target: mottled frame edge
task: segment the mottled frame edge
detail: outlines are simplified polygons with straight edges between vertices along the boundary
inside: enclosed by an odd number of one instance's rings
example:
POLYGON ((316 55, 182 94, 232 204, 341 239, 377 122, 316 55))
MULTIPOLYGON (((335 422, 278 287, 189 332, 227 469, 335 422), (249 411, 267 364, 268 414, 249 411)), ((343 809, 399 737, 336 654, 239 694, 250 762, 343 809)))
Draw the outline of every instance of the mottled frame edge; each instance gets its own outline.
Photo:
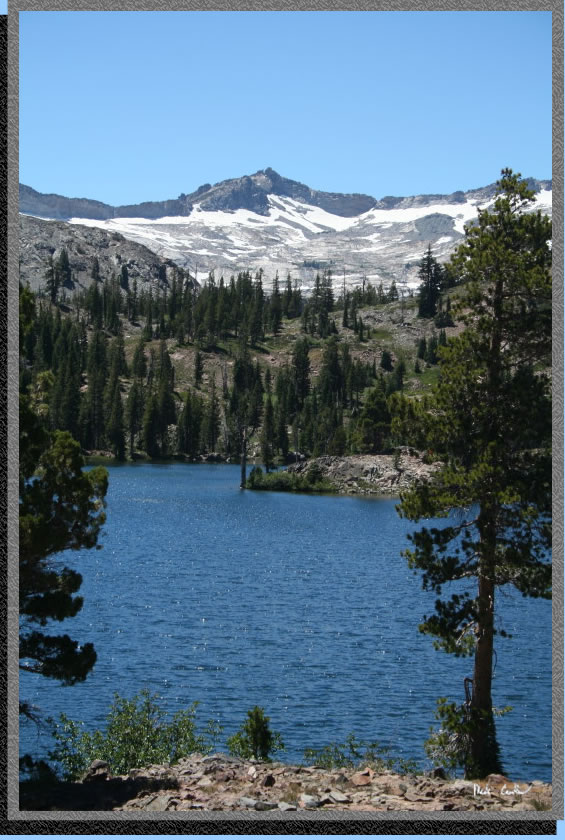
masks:
POLYGON ((6 280, 0 287, 0 334, 8 339, 2 343, 2 384, 7 383, 1 394, 6 411, 1 413, 7 459, 7 501, 0 499, 6 510, 8 530, 6 565, 2 566, 2 583, 7 575, 7 588, 1 587, 3 607, 2 617, 7 623, 7 650, 2 647, 2 662, 8 667, 0 669, 0 709, 6 713, 7 733, 2 732, 2 752, 8 759, 2 779, 2 826, 7 834, 87 834, 91 833, 140 834, 184 834, 189 826, 193 834, 288 834, 311 833, 336 834, 350 833, 369 834, 494 834, 555 834, 555 820, 563 818, 563 395, 563 7, 555 0, 446 0, 433 3, 425 0, 370 2, 366 0, 343 0, 339 3, 290 1, 286 3, 231 0, 98 0, 9 0, 9 16, 0 16, 1 95, 0 112, 5 126, 7 109, 7 146, 2 149, 0 187, 8 215, 2 218, 0 249, 6 280), (18 555, 17 473, 18 469, 18 326, 18 12, 27 10, 94 11, 158 11, 193 10, 330 11, 334 10, 371 11, 551 11, 553 15, 553 177, 556 195, 553 211, 554 235, 553 337, 554 441, 554 538, 557 560, 554 564, 555 597, 553 603, 553 810, 524 818, 502 811, 494 819, 457 813, 437 815, 403 812, 376 819, 374 815, 318 814, 284 819, 242 814, 230 819, 209 813, 181 819, 170 816, 142 819, 124 817, 108 819, 108 812, 40 814, 20 812, 18 802, 18 765, 17 566, 12 559, 18 555))
MULTIPOLYGON (((0 591, 3 596, 1 618, 2 626, 0 664, 0 702, 5 712, 8 687, 7 660, 7 617, 5 607, 7 603, 5 594, 8 590, 7 570, 8 566, 7 537, 8 519, 7 505, 8 499, 8 472, 6 468, 2 472, 1 512, 2 532, 0 575, 0 591)), ((0 157, 0 199, 2 208, 7 207, 7 116, 8 112, 7 101, 7 17, 3 15, 0 19, 0 136, 2 140, 2 149, 0 157)), ((0 441, 2 464, 7 466, 8 454, 7 405, 8 345, 6 340, 0 344, 1 363, 0 368, 0 393, 1 397, 0 424, 0 441)), ((3 212, 0 218, 0 257, 1 261, 0 304, 0 335, 5 336, 7 331, 8 304, 7 299, 7 215, 3 212)), ((0 800, 4 801, 7 796, 7 764, 5 760, 0 775, 0 800)), ((7 757, 7 745, 8 731, 3 728, 0 735, 0 757, 7 757)))

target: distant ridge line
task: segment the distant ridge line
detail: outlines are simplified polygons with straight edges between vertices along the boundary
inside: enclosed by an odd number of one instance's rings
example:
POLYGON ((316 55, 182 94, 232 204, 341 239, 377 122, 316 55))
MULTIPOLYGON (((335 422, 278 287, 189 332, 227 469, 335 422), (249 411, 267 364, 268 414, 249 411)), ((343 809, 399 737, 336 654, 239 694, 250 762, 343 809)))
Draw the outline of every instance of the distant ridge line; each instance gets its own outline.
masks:
MULTIPOLYGON (((135 218, 156 219, 168 216, 190 216, 196 203, 204 210, 234 211, 242 208, 266 217, 269 212, 268 195, 286 196, 342 217, 354 217, 373 209, 386 209, 416 207, 438 202, 461 205, 469 198, 484 199, 495 195, 496 184, 468 191, 456 191, 448 195, 432 194, 405 197, 385 196, 378 200, 368 195, 356 193, 334 193, 315 190, 299 182, 281 176, 270 167, 252 174, 211 184, 204 184, 188 195, 182 193, 175 199, 142 202, 137 204, 116 206, 88 198, 70 198, 54 193, 41 193, 24 184, 19 185, 20 213, 63 221, 73 218, 81 218, 101 221, 116 218, 135 218)), ((528 186, 536 192, 542 189, 551 189, 552 181, 527 178, 528 186)))

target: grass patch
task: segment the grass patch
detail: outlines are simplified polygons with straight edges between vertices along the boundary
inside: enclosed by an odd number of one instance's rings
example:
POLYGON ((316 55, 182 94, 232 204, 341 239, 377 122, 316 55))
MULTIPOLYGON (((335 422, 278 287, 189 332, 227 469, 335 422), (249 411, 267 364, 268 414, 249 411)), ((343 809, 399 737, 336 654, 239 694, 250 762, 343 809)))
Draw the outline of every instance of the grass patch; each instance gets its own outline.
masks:
POLYGON ((536 811, 550 811, 551 807, 549 804, 538 799, 532 799, 532 805, 536 811))
POLYGON ((393 336, 391 332, 387 329, 380 327, 372 327, 368 324, 371 330, 371 340, 383 341, 384 342, 389 342, 393 341, 393 336))
POLYGON ((439 365, 435 365, 424 369, 421 373, 416 375, 409 380, 416 390, 426 390, 432 387, 438 383, 440 374, 440 369, 439 365))

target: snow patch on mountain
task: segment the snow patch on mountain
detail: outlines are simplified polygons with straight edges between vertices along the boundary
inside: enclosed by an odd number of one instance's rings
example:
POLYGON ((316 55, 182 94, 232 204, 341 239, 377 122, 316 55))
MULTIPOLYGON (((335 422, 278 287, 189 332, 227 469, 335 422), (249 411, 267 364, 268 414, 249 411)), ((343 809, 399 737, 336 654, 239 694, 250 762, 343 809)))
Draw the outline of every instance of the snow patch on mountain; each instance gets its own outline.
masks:
MULTIPOLYGON (((385 288, 394 280, 404 288, 418 285, 418 264, 429 243, 436 258, 445 261, 464 235, 465 226, 477 217, 479 209, 491 206, 496 198, 491 187, 451 196, 420 196, 404 199, 383 199, 370 209, 355 215, 344 216, 286 195, 270 193, 263 196, 267 203, 260 213, 249 209, 212 209, 208 199, 206 208, 197 199, 188 215, 165 216, 158 218, 118 217, 101 220, 73 217, 68 224, 93 227, 122 234, 125 238, 148 247, 161 257, 175 261, 202 279, 212 270, 228 279, 231 274, 244 269, 264 269, 266 287, 277 271, 283 281, 288 270, 307 289, 313 286, 316 272, 329 267, 340 281, 354 287, 370 277, 372 282, 383 282, 385 288)), ((534 208, 551 215, 552 190, 543 188, 537 193, 534 208)))

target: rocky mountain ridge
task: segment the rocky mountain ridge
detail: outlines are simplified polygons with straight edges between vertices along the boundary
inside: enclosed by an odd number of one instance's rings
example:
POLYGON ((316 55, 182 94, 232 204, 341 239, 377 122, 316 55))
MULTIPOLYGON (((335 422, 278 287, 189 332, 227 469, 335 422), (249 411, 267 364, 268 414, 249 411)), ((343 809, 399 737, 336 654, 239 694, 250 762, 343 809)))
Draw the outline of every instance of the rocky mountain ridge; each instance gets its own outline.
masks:
MULTIPOLYGON (((19 184, 19 204, 21 213, 59 220, 82 218, 105 220, 113 218, 134 218, 155 219, 170 216, 189 216, 197 203, 202 210, 229 210, 245 209, 260 215, 267 215, 269 211, 268 195, 287 197, 342 217, 353 217, 373 209, 402 209, 437 204, 464 204, 468 199, 485 200, 495 195, 495 184, 465 192, 457 191, 448 195, 430 194, 406 197, 386 196, 378 200, 366 194, 348 194, 319 191, 281 175, 270 167, 253 174, 222 181, 212 185, 206 182, 190 194, 181 193, 178 198, 159 201, 148 201, 137 204, 116 206, 92 199, 67 197, 56 194, 43 194, 24 184, 19 184)), ((551 189, 551 181, 528 178, 528 185, 532 190, 551 189)))
POLYGON ((229 210, 245 209, 261 215, 267 215, 269 211, 268 195, 287 196, 342 216, 355 216, 372 208, 377 201, 369 195, 332 193, 314 190, 301 183, 281 176, 270 167, 252 174, 214 184, 204 184, 188 195, 182 193, 178 198, 161 201, 149 201, 134 205, 113 206, 97 201, 81 198, 69 198, 55 194, 42 194, 20 183, 20 212, 62 220, 78 217, 101 220, 134 217, 152 219, 169 216, 190 216, 196 202, 204 210, 229 210))
MULTIPOLYGON (((387 196, 379 200, 367 195, 321 192, 281 176, 270 168, 251 175, 202 186, 190 194, 163 202, 148 202, 119 208, 85 199, 70 199, 55 195, 43 195, 20 184, 20 212, 24 214, 55 219, 70 224, 94 227, 121 235, 154 251, 158 256, 189 269, 198 280, 206 279, 210 270, 227 278, 243 269, 264 270, 264 285, 268 291, 276 273, 283 282, 289 272, 307 295, 319 271, 330 268, 337 281, 350 288, 369 282, 388 288, 394 279, 400 290, 418 286, 418 265, 429 244, 437 260, 445 261, 464 236, 465 225, 476 218, 479 209, 494 202, 496 185, 448 195, 425 195, 406 197, 387 196)), ((533 208, 551 214, 551 181, 528 180, 537 197, 533 208)))

